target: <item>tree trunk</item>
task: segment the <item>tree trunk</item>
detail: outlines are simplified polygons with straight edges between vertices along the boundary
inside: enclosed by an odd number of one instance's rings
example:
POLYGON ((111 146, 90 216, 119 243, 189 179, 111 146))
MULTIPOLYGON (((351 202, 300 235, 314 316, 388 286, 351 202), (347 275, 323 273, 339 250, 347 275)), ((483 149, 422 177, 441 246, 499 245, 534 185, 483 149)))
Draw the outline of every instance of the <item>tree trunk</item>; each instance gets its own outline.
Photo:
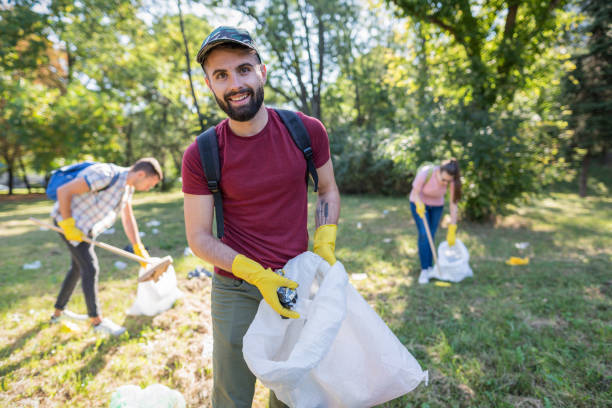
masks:
POLYGON ((13 175, 14 177, 14 172, 13 163, 8 163, 8 179, 9 195, 13 195, 14 184, 13 175))
POLYGON ((183 39, 185 49, 184 56, 185 54, 187 68, 186 70, 189 80, 193 101, 198 117, 198 119, 202 133, 205 129, 196 96, 193 84, 190 65, 190 57, 188 44, 184 29, 184 24, 181 6, 181 1, 177 0, 177 3, 179 11, 180 27, 183 39))
POLYGON ((28 180, 26 171, 25 166, 21 158, 18 159, 23 178, 23 180, 27 188, 28 192, 28 194, 31 194, 31 186, 28 180))
POLYGON ((589 152, 587 152, 582 161, 581 169, 579 179, 579 195, 583 198, 587 196, 587 187, 588 171, 590 164, 591 157, 589 152))

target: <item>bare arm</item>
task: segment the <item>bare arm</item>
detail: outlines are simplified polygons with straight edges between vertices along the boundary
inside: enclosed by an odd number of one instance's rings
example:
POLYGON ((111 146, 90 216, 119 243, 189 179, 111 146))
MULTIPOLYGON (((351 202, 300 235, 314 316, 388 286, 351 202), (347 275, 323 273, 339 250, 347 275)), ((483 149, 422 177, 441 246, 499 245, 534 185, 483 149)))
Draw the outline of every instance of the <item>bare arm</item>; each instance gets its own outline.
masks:
POLYGON ((451 224, 456 224, 457 222, 457 211, 458 213, 457 204, 453 201, 454 193, 454 182, 450 184, 449 204, 451 220, 451 224))
POLYGON ((72 196, 82 194, 91 191, 87 183, 83 177, 78 177, 67 183, 61 186, 57 190, 57 195, 59 206, 59 210, 61 217, 65 220, 72 217, 71 210, 71 206, 72 196))
POLYGON ((234 259, 239 253, 223 243, 212 234, 214 201, 212 195, 198 195, 184 194, 184 211, 186 235, 189 246, 196 256, 226 271, 231 271, 234 259))
POLYGON ((133 212, 132 206, 130 201, 127 201, 122 210, 121 216, 123 228, 126 235, 129 240, 134 248, 137 246, 142 245, 140 238, 138 227, 133 212))
POLYGON ((319 182, 318 187, 318 198, 315 211, 315 227, 317 228, 322 225, 329 224, 337 224, 340 213, 340 196, 338 188, 336 184, 331 159, 322 166, 317 169, 318 178, 319 182))

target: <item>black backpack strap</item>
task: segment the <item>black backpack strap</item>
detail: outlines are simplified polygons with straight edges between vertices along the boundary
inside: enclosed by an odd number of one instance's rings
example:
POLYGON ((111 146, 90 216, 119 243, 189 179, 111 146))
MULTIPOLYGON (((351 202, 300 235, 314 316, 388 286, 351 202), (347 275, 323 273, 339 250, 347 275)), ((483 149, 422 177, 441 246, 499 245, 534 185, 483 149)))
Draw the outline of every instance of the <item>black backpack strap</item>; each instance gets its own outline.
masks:
MULTIPOLYGON (((318 177, 315 165, 313 159, 313 153, 308 133, 302 121, 299 117, 296 112, 287 110, 275 109, 275 110, 288 130, 297 146, 302 152, 307 163, 307 168, 313 180, 314 186, 314 192, 318 191, 318 177)), ((306 175, 306 181, 308 185, 308 175, 306 175)))
POLYGON ((200 157, 207 181, 209 191, 213 194, 216 217, 217 229, 217 237, 220 238, 224 235, 224 227, 222 201, 220 186, 220 169, 219 154, 217 138, 215 127, 211 127, 197 137, 197 141, 200 157))

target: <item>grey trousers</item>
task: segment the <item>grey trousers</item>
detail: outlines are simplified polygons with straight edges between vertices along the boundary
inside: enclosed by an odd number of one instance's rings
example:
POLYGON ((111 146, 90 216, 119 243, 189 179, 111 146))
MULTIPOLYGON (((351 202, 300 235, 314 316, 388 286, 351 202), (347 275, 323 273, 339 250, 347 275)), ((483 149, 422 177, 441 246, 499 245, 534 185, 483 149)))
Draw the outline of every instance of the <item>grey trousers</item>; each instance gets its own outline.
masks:
MULTIPOLYGON (((230 278, 215 273, 212 280, 211 309, 213 324, 213 386, 212 403, 214 408, 251 408, 253 399, 256 379, 247 366, 242 353, 242 340, 255 315, 262 296, 257 288, 244 281, 230 278)), ((271 390, 270 395, 270 408, 288 407, 278 400, 271 390)))
POLYGON ((71 256, 71 266, 65 277, 63 282, 55 304, 56 309, 63 310, 68 302, 80 278, 82 281, 82 287, 89 317, 98 317, 100 310, 97 297, 99 268, 98 260, 93 245, 85 242, 80 242, 76 247, 66 240, 63 234, 59 234, 69 249, 71 256))

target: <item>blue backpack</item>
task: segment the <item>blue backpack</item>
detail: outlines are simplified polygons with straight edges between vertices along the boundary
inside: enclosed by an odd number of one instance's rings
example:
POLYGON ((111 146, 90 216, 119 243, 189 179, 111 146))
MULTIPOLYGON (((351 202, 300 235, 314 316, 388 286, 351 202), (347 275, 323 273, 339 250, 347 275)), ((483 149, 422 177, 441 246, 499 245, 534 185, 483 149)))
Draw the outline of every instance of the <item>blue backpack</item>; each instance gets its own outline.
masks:
MULTIPOLYGON (((46 194, 49 199, 56 201, 57 199, 57 189, 61 186, 71 181, 77 177, 81 171, 90 166, 98 163, 91 161, 86 161, 78 163, 64 166, 52 172, 46 188, 46 194)), ((101 191, 105 190, 114 184, 118 178, 118 174, 115 175, 109 184, 103 188, 97 191, 101 191)))

